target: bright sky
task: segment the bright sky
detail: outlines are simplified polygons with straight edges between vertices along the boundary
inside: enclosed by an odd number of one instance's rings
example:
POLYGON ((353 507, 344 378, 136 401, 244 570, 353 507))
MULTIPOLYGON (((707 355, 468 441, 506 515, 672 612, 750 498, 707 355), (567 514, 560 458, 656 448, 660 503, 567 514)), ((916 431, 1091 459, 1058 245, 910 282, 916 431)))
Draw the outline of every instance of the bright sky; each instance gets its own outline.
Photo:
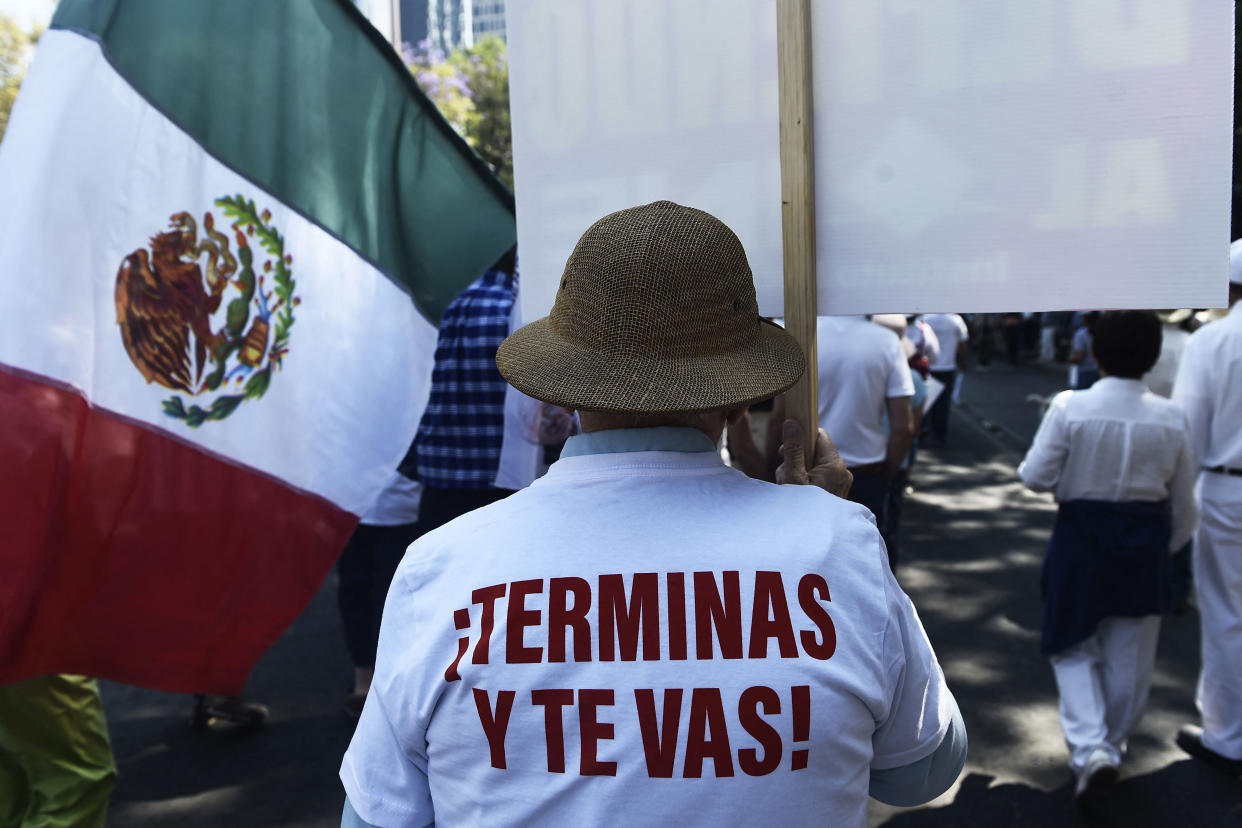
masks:
POLYGON ((25 29, 29 29, 35 24, 46 25, 49 21, 56 4, 56 0, 0 0, 0 13, 10 17, 25 29))

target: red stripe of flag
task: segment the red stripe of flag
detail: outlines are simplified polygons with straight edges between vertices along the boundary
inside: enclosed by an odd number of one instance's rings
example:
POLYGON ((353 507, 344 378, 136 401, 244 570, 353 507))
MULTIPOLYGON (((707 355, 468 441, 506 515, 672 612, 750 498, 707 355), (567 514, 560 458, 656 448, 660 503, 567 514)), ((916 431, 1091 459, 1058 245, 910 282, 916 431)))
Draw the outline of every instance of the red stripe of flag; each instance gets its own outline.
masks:
POLYGON ((0 365, 0 621, 0 684, 53 672, 71 672, 176 692, 240 693, 252 666, 314 596, 358 520, 334 504, 91 405, 77 392, 0 365))

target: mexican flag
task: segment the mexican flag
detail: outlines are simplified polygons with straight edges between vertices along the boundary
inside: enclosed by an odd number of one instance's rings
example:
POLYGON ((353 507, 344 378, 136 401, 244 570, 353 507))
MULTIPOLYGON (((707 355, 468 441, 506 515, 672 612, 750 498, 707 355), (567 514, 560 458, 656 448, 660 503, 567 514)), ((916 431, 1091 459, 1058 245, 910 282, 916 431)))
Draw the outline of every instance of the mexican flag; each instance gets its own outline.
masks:
POLYGON ((346 0, 63 0, 30 68, 0 154, 0 683, 51 672, 74 672, 174 691, 239 693, 253 663, 313 597, 356 523, 392 475, 414 435, 427 397, 437 323, 444 306, 515 241, 512 196, 437 113, 393 51, 346 0))

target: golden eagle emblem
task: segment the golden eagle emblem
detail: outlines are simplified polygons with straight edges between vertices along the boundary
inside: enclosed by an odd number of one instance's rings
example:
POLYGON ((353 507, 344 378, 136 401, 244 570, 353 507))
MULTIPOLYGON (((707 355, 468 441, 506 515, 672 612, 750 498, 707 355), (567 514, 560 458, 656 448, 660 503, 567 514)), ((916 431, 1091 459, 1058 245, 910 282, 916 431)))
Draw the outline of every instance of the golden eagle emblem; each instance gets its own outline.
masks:
POLYGON ((148 248, 139 248, 125 257, 118 268, 115 296, 118 323, 126 352, 146 380, 195 398, 212 397, 208 405, 187 404, 178 393, 162 402, 165 413, 196 427, 207 421, 226 419, 244 400, 262 397, 289 350, 288 340, 299 298, 294 295, 293 259, 266 209, 259 213, 253 201, 240 195, 221 197, 214 202, 232 230, 232 237, 218 230, 216 217, 210 210, 202 216, 201 226, 188 211, 171 215, 168 229, 151 236, 148 248), (256 261, 256 250, 263 261, 260 267, 256 261))

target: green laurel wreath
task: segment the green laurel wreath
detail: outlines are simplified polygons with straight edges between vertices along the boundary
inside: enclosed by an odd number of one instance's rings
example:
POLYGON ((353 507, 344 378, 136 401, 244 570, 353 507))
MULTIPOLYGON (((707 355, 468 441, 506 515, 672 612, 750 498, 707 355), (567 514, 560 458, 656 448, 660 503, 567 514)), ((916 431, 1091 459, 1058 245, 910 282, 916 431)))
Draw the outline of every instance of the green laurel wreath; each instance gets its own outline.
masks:
POLYGON ((241 393, 218 396, 206 409, 194 404, 187 408, 178 394, 162 402, 164 413, 195 428, 208 421, 226 419, 244 400, 261 398, 269 387, 273 368, 279 369, 288 350, 289 332, 294 323, 293 307, 300 301, 294 294, 296 283, 291 272, 292 257, 285 254, 283 237, 275 227, 270 225, 270 211, 258 212, 254 201, 237 194, 216 199, 215 203, 236 227, 245 229, 247 235, 258 237, 260 246, 275 260, 273 296, 277 299, 276 310, 270 315, 274 323, 274 335, 268 350, 268 361, 262 370, 254 372, 246 382, 241 393))

